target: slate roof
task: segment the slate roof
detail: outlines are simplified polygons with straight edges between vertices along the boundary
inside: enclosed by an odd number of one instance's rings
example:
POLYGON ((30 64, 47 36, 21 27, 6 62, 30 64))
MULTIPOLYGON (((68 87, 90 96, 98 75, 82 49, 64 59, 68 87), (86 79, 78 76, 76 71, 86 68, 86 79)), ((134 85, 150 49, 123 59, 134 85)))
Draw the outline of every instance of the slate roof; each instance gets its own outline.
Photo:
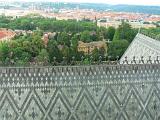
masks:
POLYGON ((160 41, 159 41, 147 36, 140 33, 138 33, 126 51, 122 57, 121 56, 120 63, 122 63, 127 62, 128 64, 139 63, 139 64, 144 63, 149 63, 153 62, 152 63, 158 59, 160 60, 160 41))

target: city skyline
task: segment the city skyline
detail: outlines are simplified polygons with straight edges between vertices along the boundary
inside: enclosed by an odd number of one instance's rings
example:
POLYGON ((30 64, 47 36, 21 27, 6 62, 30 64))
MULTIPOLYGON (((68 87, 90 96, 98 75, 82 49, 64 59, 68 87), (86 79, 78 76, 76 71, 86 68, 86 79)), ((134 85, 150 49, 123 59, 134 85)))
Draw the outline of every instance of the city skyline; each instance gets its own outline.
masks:
MULTIPOLYGON (((18 1, 29 2, 40 2, 38 1, 43 2, 71 2, 86 3, 101 3, 112 4, 116 5, 114 4, 121 4, 136 5, 149 5, 160 6, 160 0, 153 0, 155 1, 151 0, 146 0, 148 1, 144 0, 104 0, 106 1, 102 0, 90 0, 92 1, 88 0, 8 0, 8 2, 18 1)), ((7 2, 4 0, 0 0, 0 1, 4 1, 7 2)))

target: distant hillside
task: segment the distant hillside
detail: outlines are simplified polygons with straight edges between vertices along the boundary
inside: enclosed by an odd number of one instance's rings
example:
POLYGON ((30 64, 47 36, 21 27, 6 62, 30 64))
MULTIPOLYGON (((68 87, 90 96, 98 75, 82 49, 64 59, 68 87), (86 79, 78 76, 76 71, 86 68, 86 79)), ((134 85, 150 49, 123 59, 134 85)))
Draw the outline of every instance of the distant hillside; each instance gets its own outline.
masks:
POLYGON ((160 14, 160 6, 145 6, 131 5, 113 5, 115 6, 110 6, 110 10, 111 8, 113 11, 117 11, 132 12, 147 13, 148 14, 160 14))
POLYGON ((112 5, 106 4, 90 3, 70 3, 56 2, 58 3, 52 2, 36 3, 27 2, 29 3, 24 2, 26 3, 18 3, 24 8, 28 7, 34 4, 36 6, 42 8, 54 8, 58 9, 63 8, 68 8, 75 9, 73 8, 88 9, 93 9, 99 11, 110 10, 114 11, 129 12, 135 12, 151 14, 159 14, 160 16, 160 6, 148 6, 132 5, 112 5))
POLYGON ((154 14, 160 14, 160 6, 146 6, 130 5, 113 5, 105 4, 89 3, 79 3, 81 4, 73 3, 45 3, 41 4, 41 7, 48 7, 63 8, 75 8, 79 7, 81 9, 92 9, 100 11, 109 10, 115 11, 130 12, 137 12, 141 13, 154 14))

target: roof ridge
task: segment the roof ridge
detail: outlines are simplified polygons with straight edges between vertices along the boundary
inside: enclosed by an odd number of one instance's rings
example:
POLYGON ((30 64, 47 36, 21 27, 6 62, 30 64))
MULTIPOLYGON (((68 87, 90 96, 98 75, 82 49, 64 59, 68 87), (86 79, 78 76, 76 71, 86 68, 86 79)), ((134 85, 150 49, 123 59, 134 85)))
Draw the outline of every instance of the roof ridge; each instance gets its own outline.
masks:
MULTIPOLYGON (((139 32, 138 34, 145 36, 151 39, 153 39, 157 41, 160 41, 160 39, 158 39, 154 36, 150 34, 147 34, 143 32, 139 32)), ((152 32, 152 34, 153 34, 153 33, 152 32)), ((155 35, 155 34, 154 33, 154 35, 155 35)))

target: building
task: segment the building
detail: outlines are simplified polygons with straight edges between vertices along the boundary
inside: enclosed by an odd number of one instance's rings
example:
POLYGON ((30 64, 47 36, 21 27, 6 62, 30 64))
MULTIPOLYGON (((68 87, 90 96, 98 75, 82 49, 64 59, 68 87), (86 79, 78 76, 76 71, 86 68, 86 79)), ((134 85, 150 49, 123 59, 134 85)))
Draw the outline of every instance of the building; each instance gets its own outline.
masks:
POLYGON ((44 43, 45 47, 47 47, 49 40, 49 35, 48 34, 44 34, 42 39, 44 43))
MULTIPOLYGON (((107 27, 105 28, 111 27, 118 28, 120 24, 121 26, 122 22, 120 21, 111 21, 109 22, 99 22, 98 21, 97 26, 102 27, 107 27)), ((156 28, 156 25, 152 24, 144 24, 140 22, 126 22, 130 24, 132 28, 146 28, 147 29, 152 28, 156 28)))
POLYGON ((107 27, 105 28, 111 27, 118 28, 119 26, 119 24, 120 26, 122 22, 120 21, 107 21, 105 22, 97 22, 97 26, 100 27, 107 27))
POLYGON ((81 41, 79 41, 78 44, 78 52, 84 52, 84 54, 89 54, 93 52, 93 50, 97 48, 97 49, 104 48, 106 50, 107 50, 107 46, 105 41, 99 41, 87 43, 85 43, 81 41))
POLYGON ((56 32, 52 32, 54 33, 48 32, 50 33, 44 33, 43 37, 42 38, 43 41, 45 46, 47 46, 49 41, 49 39, 54 39, 54 38, 56 34, 56 32))
POLYGON ((160 16, 156 15, 153 15, 149 17, 144 20, 146 22, 152 23, 155 22, 153 23, 160 22, 160 16))
POLYGON ((28 31, 24 30, 20 30, 17 29, 13 31, 15 32, 17 36, 22 35, 27 36, 25 35, 32 34, 33 34, 33 31, 29 30, 28 31))
POLYGON ((0 41, 9 41, 13 38, 15 37, 16 33, 14 31, 6 29, 2 29, 1 27, 0 32, 0 41))
POLYGON ((120 63, 124 63, 125 62, 129 64, 136 63, 141 64, 146 63, 155 62, 159 60, 160 60, 160 41, 152 38, 140 33, 138 33, 131 44, 130 45, 122 57, 121 56, 120 63))
POLYGON ((146 28, 147 29, 152 28, 156 28, 156 25, 152 24, 146 24, 139 22, 130 22, 129 24, 134 28, 146 28))

